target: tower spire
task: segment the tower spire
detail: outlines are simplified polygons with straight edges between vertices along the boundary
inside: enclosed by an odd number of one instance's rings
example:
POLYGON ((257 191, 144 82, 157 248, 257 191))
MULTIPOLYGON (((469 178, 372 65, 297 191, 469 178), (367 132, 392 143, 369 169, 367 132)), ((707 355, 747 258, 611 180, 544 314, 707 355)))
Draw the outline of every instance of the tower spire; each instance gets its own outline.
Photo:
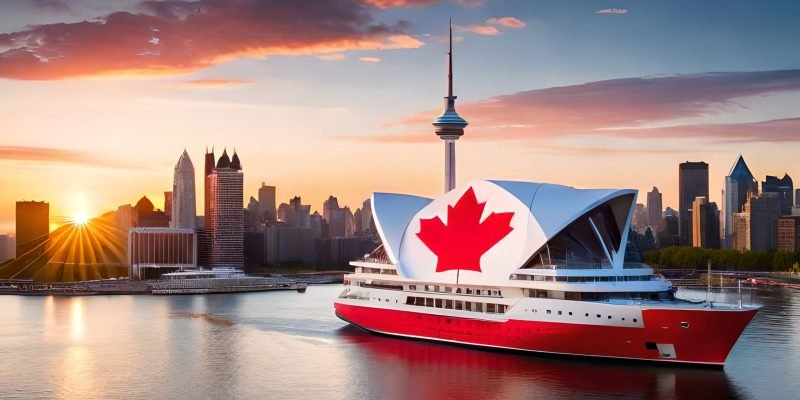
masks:
POLYGON ((455 110, 455 101, 457 97, 453 95, 453 74, 452 51, 452 18, 449 25, 448 77, 448 88, 447 97, 445 97, 445 112, 433 122, 435 132, 441 139, 445 141, 445 180, 444 191, 448 192, 454 189, 456 180, 455 175, 455 141, 459 139, 464 133, 464 128, 468 125, 467 121, 460 117, 455 110))
POLYGON ((452 45, 453 41, 452 32, 452 17, 449 24, 449 41, 448 64, 448 98, 453 98, 453 75, 452 70, 453 72, 452 65, 452 45))

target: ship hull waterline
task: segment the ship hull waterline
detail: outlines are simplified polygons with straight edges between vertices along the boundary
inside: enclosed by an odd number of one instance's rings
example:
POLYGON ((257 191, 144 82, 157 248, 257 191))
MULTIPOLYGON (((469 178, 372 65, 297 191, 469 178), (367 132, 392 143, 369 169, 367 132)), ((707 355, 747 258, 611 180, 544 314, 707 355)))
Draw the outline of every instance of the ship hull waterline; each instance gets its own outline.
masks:
POLYGON ((758 309, 725 310, 642 309, 644 328, 518 320, 494 321, 361 306, 336 302, 334 306, 337 317, 368 332, 400 338, 429 341, 496 351, 508 351, 553 356, 648 362, 652 363, 714 368, 723 368, 728 355, 743 331, 755 315, 758 309), (671 357, 662 357, 663 345, 669 346, 671 357), (682 328, 680 324, 689 322, 688 328, 682 328))

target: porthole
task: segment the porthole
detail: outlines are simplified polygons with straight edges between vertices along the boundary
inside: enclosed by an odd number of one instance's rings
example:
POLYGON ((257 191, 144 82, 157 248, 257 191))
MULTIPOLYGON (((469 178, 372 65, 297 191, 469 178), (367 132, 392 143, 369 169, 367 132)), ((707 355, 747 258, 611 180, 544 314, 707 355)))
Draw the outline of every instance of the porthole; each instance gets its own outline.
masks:
POLYGON ((687 322, 681 322, 680 324, 681 328, 688 329, 689 327, 689 323, 687 322))
POLYGON ((634 323, 638 322, 638 320, 634 318, 633 321, 634 323))
POLYGON ((609 319, 611 319, 613 317, 609 315, 608 318, 609 319))

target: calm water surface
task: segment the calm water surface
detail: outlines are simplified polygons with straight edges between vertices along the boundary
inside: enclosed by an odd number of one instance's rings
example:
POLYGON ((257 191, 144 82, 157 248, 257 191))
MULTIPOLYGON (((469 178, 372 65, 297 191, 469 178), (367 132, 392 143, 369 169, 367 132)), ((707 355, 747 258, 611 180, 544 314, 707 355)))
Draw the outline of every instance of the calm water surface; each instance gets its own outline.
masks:
MULTIPOLYGON (((733 350, 723 371, 543 358, 459 348, 373 336, 344 324, 333 315, 332 300, 342 286, 311 286, 307 293, 282 292, 222 295, 155 297, 151 296, 37 297, 0 296, 0 397, 23 399, 55 398, 72 399, 149 399, 172 398, 205 399, 254 398, 281 399, 312 398, 337 399, 474 399, 579 398, 720 398, 797 399, 800 392, 800 291, 782 290, 757 291, 752 300, 765 305, 733 350)), ((706 297, 704 292, 682 292, 683 297, 706 297)), ((736 295, 723 295, 735 303, 736 295)))

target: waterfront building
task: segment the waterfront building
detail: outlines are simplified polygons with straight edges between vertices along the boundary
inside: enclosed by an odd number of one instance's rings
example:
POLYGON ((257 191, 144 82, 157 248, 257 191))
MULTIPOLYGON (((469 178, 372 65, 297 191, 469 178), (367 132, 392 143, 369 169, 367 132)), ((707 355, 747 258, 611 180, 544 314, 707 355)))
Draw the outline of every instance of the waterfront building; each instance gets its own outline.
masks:
POLYGON ((724 200, 723 208, 724 210, 724 218, 723 223, 725 231, 725 247, 734 247, 732 238, 734 226, 733 218, 733 214, 742 212, 744 205, 749 197, 758 193, 758 183, 749 169, 741 154, 740 154, 725 179, 724 200))
POLYGON ((43 254, 44 249, 44 243, 49 239, 49 203, 42 201, 17 201, 16 206, 16 256, 19 257, 29 252, 33 255, 43 254))
POLYGON ((8 234, 0 234, 0 263, 10 260, 15 258, 16 250, 16 244, 15 237, 8 234))
POLYGON ((197 235, 194 229, 184 228, 152 227, 139 227, 128 230, 128 255, 129 275, 130 279, 144 280, 158 278, 161 274, 189 269, 195 269, 197 265, 197 235))
POLYGON ((719 248, 720 244, 719 225, 720 221, 718 208, 715 202, 708 202, 708 199, 704 197, 697 197, 693 203, 692 211, 693 247, 712 248, 719 248))
POLYGON ((693 202, 696 197, 709 197, 708 164, 704 162, 687 162, 679 164, 679 219, 680 245, 690 245, 693 243, 692 236, 692 206, 693 202))
POLYGON ((172 199, 173 201, 170 226, 177 228, 183 228, 194 229, 197 227, 196 222, 196 201, 195 178, 195 170, 192 162, 186 150, 184 150, 175 166, 174 171, 172 199))
POLYGON ((264 181, 258 191, 258 198, 260 218, 269 221, 273 221, 277 219, 276 198, 276 186, 267 186, 264 181))
POLYGON ((164 212, 156 209, 151 201, 144 195, 136 204, 133 208, 134 214, 134 226, 141 227, 169 227, 169 220, 164 212))
POLYGON ((260 216, 260 207, 258 202, 252 195, 249 200, 248 204, 244 211, 244 226, 246 231, 260 231, 262 218, 260 216))
POLYGON ((329 227, 329 231, 330 237, 350 237, 354 235, 355 229, 355 225, 354 216, 348 206, 340 207, 337 198, 333 196, 331 196, 323 203, 323 213, 322 215, 329 227))
POLYGON ((783 216, 778 219, 778 250, 788 252, 800 252, 800 216, 783 216))
POLYGON ((679 220, 677 215, 673 214, 667 214, 662 219, 661 225, 656 234, 656 241, 659 247, 667 247, 677 245, 679 242, 679 232, 678 228, 679 220))
POLYGON ((373 240, 367 237, 332 237, 327 239, 321 239, 317 241, 317 250, 319 254, 319 262, 323 264, 344 264, 362 258, 376 248, 376 245, 373 240))
POLYGON ((266 233, 263 231, 244 231, 244 237, 243 250, 245 261, 245 265, 250 265, 261 266, 267 263, 266 252, 266 233))
POLYGON ((210 267, 233 267, 240 268, 244 266, 243 245, 244 214, 243 207, 243 175, 240 162, 236 153, 230 159, 225 149, 216 165, 206 177, 206 183, 208 190, 208 212, 205 216, 206 232, 211 242, 210 257, 210 267))
POLYGON ((173 191, 165 191, 164 194, 164 211, 167 217, 171 222, 172 215, 173 191))
POLYGON ((362 210, 361 217, 362 235, 370 235, 376 233, 375 227, 371 205, 371 199, 367 199, 363 201, 361 210, 362 210))
POLYGON ((294 262, 313 263, 318 261, 316 246, 316 242, 320 237, 320 233, 318 229, 314 229, 309 226, 294 226, 284 223, 277 223, 269 226, 265 231, 265 241, 266 261, 270 264, 278 264, 294 262))
POLYGON ((745 204, 743 212, 734 214, 733 222, 734 226, 733 238, 734 248, 743 251, 747 250, 756 251, 772 251, 778 249, 777 226, 780 215, 780 196, 776 193, 763 193, 759 195, 751 196, 745 204))
POLYGON ((124 204, 126 205, 119 206, 115 213, 115 222, 117 227, 122 230, 126 232, 132 227, 135 226, 136 218, 136 214, 133 208, 130 204, 124 204))
POLYGON ((633 218, 632 225, 633 230, 640 234, 644 234, 644 233, 649 225, 647 220, 648 218, 647 210, 643 204, 639 203, 635 205, 633 218))
POLYGON ((283 203, 279 206, 278 213, 278 219, 282 222, 289 226, 298 227, 310 227, 310 213, 311 205, 303 205, 300 196, 296 196, 290 200, 288 204, 283 203))
POLYGON ((800 189, 795 189, 795 206, 800 206, 800 189))
POLYGON ((765 181, 762 181, 762 193, 777 193, 781 204, 781 215, 791 215, 791 210, 793 203, 793 183, 791 177, 786 173, 784 177, 779 179, 775 176, 767 175, 765 181))
POLYGON ((662 217, 662 194, 656 186, 653 186, 652 190, 647 193, 647 202, 646 206, 647 212, 647 221, 649 226, 653 228, 654 231, 657 231, 662 217))

